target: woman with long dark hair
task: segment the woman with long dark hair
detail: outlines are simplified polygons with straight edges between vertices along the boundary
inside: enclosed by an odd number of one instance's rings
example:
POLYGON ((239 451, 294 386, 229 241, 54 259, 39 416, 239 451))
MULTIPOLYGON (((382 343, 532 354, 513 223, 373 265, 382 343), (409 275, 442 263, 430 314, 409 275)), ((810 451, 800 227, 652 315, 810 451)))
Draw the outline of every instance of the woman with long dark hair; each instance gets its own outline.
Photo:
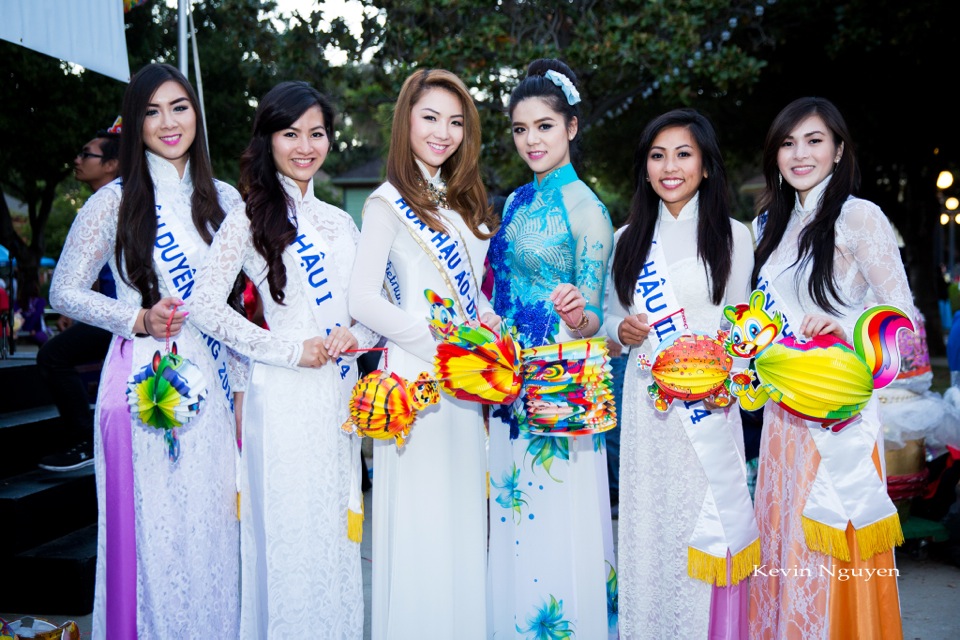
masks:
MULTIPOLYGON (((534 637, 544 625, 572 632, 583 638, 617 637, 616 574, 603 435, 538 435, 532 432, 520 402, 496 411, 490 421, 491 605, 494 637, 534 637)), ((491 262, 494 272, 494 308, 499 315, 515 326, 525 348, 595 336, 602 323, 604 279, 613 242, 612 226, 607 210, 574 169, 580 135, 580 97, 575 73, 561 60, 541 59, 531 63, 523 80, 511 94, 508 110, 515 147, 534 175, 533 181, 514 191, 505 204, 502 225, 491 245, 491 262)))
MULTIPOLYGON (((836 432, 806 421, 769 402, 765 405, 756 494, 756 512, 761 534, 762 566, 790 573, 757 572, 751 581, 751 638, 803 638, 902 637, 893 547, 900 533, 897 513, 886 492, 882 469, 883 443, 876 401, 872 399, 857 421, 836 432)), ((879 303, 893 305, 910 314, 914 304, 891 225, 879 207, 854 195, 859 188, 859 173, 850 132, 839 110, 827 99, 808 97, 793 101, 778 114, 767 133, 763 154, 764 190, 754 224, 758 241, 753 278, 765 291, 771 310, 783 315, 786 329, 806 338, 828 334, 849 341, 870 292, 879 303)))
MULTIPOLYGON (((701 572, 691 576, 687 566, 725 565, 728 554, 758 554, 757 532, 747 488, 740 416, 736 406, 722 408, 710 399, 694 402, 674 401, 657 411, 647 389, 652 380, 636 364, 640 357, 652 362, 657 347, 679 333, 700 333, 714 338, 724 321, 723 306, 746 300, 752 264, 752 240, 747 226, 732 220, 725 171, 716 133, 708 118, 693 109, 677 109, 661 115, 646 124, 637 147, 635 165, 636 186, 627 223, 617 234, 608 290, 605 328, 610 338, 630 349, 623 390, 623 412, 621 416, 619 545, 620 629, 622 638, 745 638, 746 576, 737 576, 736 592, 712 589, 718 577, 701 572)), ((721 583, 730 583, 725 568, 721 583)))
POLYGON ((202 264, 212 238, 228 211, 241 202, 235 188, 213 179, 197 98, 187 79, 169 64, 150 64, 132 77, 122 104, 121 178, 99 189, 81 209, 69 233, 51 287, 51 304, 68 316, 112 331, 116 336, 106 359, 97 400, 94 441, 99 513, 97 573, 93 627, 95 637, 164 639, 210 633, 236 638, 239 606, 239 561, 235 473, 235 420, 231 410, 239 377, 225 348, 187 320, 196 269, 202 264), (158 361, 169 345, 201 370, 208 389, 197 416, 174 432, 163 432, 131 418, 127 389, 131 375, 158 361), (117 299, 90 289, 102 267, 106 262, 117 276, 117 299))
MULTIPOLYGON (((350 314, 387 338, 389 370, 413 381, 422 371, 432 372, 436 343, 427 327, 437 308, 452 324, 480 320, 499 326, 479 288, 488 241, 496 226, 479 173, 480 137, 479 115, 465 83, 447 70, 427 69, 414 72, 403 84, 395 107, 387 165, 387 181, 367 199, 349 297, 350 314), (380 295, 385 287, 390 301, 380 295)), ((372 631, 374 640, 417 638, 486 638, 486 546, 487 540, 485 431, 481 406, 444 395, 436 405, 420 412, 401 451, 391 439, 374 442, 372 631)))
POLYGON ((245 201, 222 225, 200 274, 193 314, 196 323, 253 361, 243 409, 243 447, 241 481, 241 533, 242 569, 241 638, 290 638, 311 629, 327 638, 363 637, 363 599, 359 547, 360 506, 359 439, 341 431, 350 391, 357 378, 353 355, 343 351, 373 346, 379 336, 352 322, 347 311, 347 287, 359 232, 347 213, 315 198, 312 179, 328 155, 333 139, 334 112, 327 98, 305 82, 282 82, 261 99, 254 119, 252 139, 241 157, 240 189, 245 201), (241 270, 255 283, 262 299, 268 331, 233 312, 226 302, 233 282, 241 270), (356 528, 352 540, 348 533, 351 522, 356 528))

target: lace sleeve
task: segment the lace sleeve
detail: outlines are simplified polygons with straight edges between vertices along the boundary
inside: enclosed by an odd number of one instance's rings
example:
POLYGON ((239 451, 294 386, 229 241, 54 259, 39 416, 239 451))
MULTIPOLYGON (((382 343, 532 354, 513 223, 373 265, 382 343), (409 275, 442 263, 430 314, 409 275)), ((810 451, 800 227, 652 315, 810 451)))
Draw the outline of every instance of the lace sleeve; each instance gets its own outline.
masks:
POLYGON ((197 284, 190 301, 191 320, 206 332, 222 340, 239 353, 266 364, 296 369, 303 349, 300 342, 281 338, 249 321, 229 307, 227 301, 236 277, 253 253, 248 218, 241 208, 229 214, 217 233, 202 267, 197 273, 195 279, 197 284))
POLYGON ((250 364, 249 359, 232 349, 228 347, 228 357, 227 361, 228 371, 228 375, 233 393, 245 392, 250 368, 250 364))
MULTIPOLYGON (((612 341, 623 346, 619 338, 619 326, 630 313, 621 303, 617 294, 613 279, 612 269, 613 261, 612 254, 606 274, 606 283, 604 293, 604 316, 603 330, 612 341)), ((614 236, 614 246, 613 253, 615 254, 625 227, 621 227, 614 236)))
POLYGON ((583 198, 569 213, 570 224, 576 243, 574 272, 575 284, 586 299, 587 304, 586 309, 595 312, 602 325, 603 315, 604 288, 608 262, 613 246, 613 228, 608 214, 604 206, 594 198, 583 198))
MULTIPOLYGON (((100 327, 130 340, 135 336, 132 330, 142 306, 123 300, 111 298, 91 289, 101 269, 113 256, 116 238, 117 220, 120 197, 118 192, 105 187, 93 195, 81 209, 71 227, 54 274, 50 292, 50 304, 63 314, 82 322, 100 327)), ((117 273, 117 289, 123 286, 117 273)))
POLYGON ((845 203, 840 221, 843 228, 843 234, 848 243, 848 250, 852 252, 858 269, 869 285, 879 303, 893 305, 909 313, 913 306, 913 298, 892 227, 886 217, 876 205, 868 201, 853 199, 845 203))
POLYGON ((357 249, 357 257, 351 277, 349 296, 349 308, 351 316, 374 331, 390 340, 406 351, 428 362, 432 362, 436 348, 436 344, 429 331, 427 323, 392 304, 380 295, 388 256, 398 233, 403 231, 400 221, 387 209, 387 205, 377 200, 373 200, 365 207, 363 224, 357 249))

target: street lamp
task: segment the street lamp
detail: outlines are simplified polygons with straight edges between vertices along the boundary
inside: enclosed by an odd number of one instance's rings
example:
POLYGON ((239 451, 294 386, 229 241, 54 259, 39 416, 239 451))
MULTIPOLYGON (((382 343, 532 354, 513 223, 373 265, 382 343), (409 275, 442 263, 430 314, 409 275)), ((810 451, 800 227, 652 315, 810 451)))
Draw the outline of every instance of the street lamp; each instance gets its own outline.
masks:
POLYGON ((942 191, 952 186, 954 178, 951 172, 945 170, 940 172, 937 179, 936 184, 937 188, 942 191))
MULTIPOLYGON (((940 219, 941 225, 949 225, 948 244, 948 272, 951 282, 954 276, 955 254, 955 224, 950 224, 951 220, 951 215, 945 211, 955 211, 960 205, 960 201, 955 197, 945 198, 944 191, 952 186, 954 181, 953 174, 949 171, 943 170, 938 176, 936 183, 938 190, 937 194, 940 205, 947 210, 941 212, 940 219)), ((956 224, 960 224, 960 212, 954 216, 956 224)))

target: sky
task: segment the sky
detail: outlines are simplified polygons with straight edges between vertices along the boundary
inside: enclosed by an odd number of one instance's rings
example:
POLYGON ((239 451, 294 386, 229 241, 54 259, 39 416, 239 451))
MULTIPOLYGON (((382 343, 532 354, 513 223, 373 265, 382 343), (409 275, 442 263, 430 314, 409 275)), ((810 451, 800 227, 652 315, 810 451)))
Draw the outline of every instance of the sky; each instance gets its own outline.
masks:
MULTIPOLYGON (((339 17, 344 17, 348 23, 354 23, 359 25, 362 9, 361 5, 353 0, 324 0, 324 13, 327 20, 339 17)), ((284 13, 290 13, 295 10, 299 10, 304 15, 309 15, 314 8, 319 4, 318 0, 276 0, 279 10, 284 13)))

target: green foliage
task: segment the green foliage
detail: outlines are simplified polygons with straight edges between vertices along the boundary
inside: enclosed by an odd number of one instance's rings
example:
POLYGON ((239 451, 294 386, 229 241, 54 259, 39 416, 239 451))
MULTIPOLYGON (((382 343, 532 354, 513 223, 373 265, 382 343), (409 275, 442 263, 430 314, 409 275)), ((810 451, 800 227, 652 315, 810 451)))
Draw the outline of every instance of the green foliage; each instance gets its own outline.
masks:
POLYGON ((59 256, 68 233, 76 214, 92 193, 88 186, 71 177, 63 181, 59 186, 45 230, 46 256, 59 256))
POLYGON ((632 191, 633 146, 644 121, 670 107, 696 103, 703 96, 717 95, 755 81, 763 64, 744 47, 757 41, 755 2, 739 0, 694 0, 686 2, 633 2, 626 0, 573 0, 562 2, 502 0, 494 5, 478 0, 413 1, 407 0, 375 0, 362 2, 368 9, 359 50, 350 51, 353 61, 372 54, 371 74, 385 101, 396 95, 405 77, 417 67, 446 68, 458 74, 475 92, 483 128, 485 177, 491 192, 505 192, 528 180, 526 167, 517 159, 504 110, 509 94, 523 76, 527 65, 538 57, 560 57, 578 73, 584 102, 581 109, 588 174, 599 179, 608 193, 632 191))

